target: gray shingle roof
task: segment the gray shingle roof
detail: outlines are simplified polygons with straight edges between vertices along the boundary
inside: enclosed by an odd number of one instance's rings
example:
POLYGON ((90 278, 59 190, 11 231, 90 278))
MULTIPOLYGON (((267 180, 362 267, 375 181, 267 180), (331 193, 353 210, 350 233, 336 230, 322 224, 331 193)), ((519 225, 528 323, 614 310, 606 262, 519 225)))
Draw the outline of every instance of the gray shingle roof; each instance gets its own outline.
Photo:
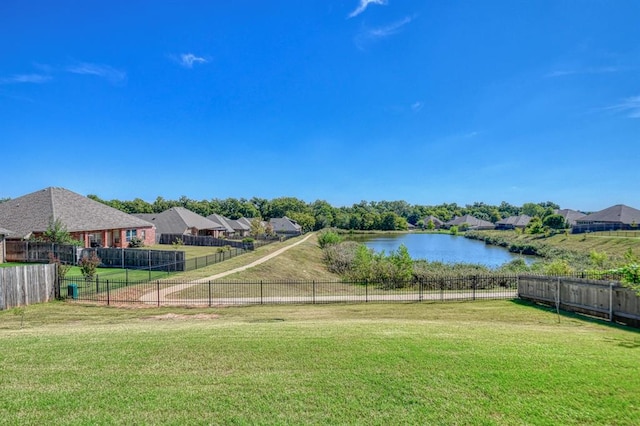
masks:
POLYGON ((496 225, 506 226, 521 227, 525 227, 531 221, 531 217, 527 215, 520 215, 516 216, 511 216, 496 222, 496 225))
POLYGON ((136 214, 135 216, 152 223, 156 225, 156 234, 181 234, 190 233, 189 229, 194 228, 197 230, 225 230, 225 228, 219 224, 195 213, 183 207, 174 207, 157 214, 136 214))
POLYGON ((250 230, 250 226, 246 224, 242 221, 240 219, 236 220, 227 219, 228 224, 235 230, 238 231, 248 231, 250 230))
POLYGON ((11 231, 7 230, 3 228, 0 228, 0 235, 2 235, 7 236, 12 234, 11 231))
POLYGON ((430 221, 436 226, 441 226, 445 223, 443 221, 436 217, 432 215, 430 215, 423 219, 424 224, 426 225, 430 221))
POLYGON ((274 218, 270 219, 270 223, 275 233, 279 232, 284 233, 301 232, 302 228, 297 222, 285 216, 281 218, 274 218))
POLYGON ((458 217, 446 222, 446 226, 459 226, 463 224, 468 224, 468 226, 473 228, 480 227, 494 227, 493 223, 476 218, 470 215, 463 215, 465 216, 458 217))
POLYGON ((629 225, 634 224, 640 225, 640 210, 625 205, 619 204, 585 216, 576 221, 578 224, 583 223, 621 223, 629 225))
POLYGON ((250 229, 252 220, 254 219, 250 218, 242 217, 237 220, 237 221, 245 225, 250 229))
POLYGON ((228 223, 228 219, 225 218, 225 217, 218 214, 214 214, 207 216, 207 220, 208 219, 224 227, 226 231, 227 232, 231 233, 235 232, 234 228, 228 223))
POLYGON ((26 238, 33 232, 43 232, 48 229, 51 219, 59 219, 66 227, 68 232, 94 231, 131 228, 152 228, 153 224, 76 193, 63 188, 50 187, 23 196, 0 203, 0 223, 12 230, 12 237, 26 238))
POLYGON ((584 217, 585 215, 584 213, 577 211, 569 209, 562 209, 560 210, 555 210, 554 213, 560 215, 564 217, 566 222, 571 226, 572 226, 577 223, 575 222, 578 220, 584 217))

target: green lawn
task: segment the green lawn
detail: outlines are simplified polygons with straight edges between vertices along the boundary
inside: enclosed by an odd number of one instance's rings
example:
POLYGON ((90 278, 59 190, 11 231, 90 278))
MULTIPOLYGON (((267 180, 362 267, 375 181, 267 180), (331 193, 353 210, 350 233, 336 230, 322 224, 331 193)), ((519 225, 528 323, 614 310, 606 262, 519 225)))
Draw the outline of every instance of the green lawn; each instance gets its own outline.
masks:
POLYGON ((260 306, 212 309, 147 308, 123 309, 58 302, 0 312, 0 424, 508 424, 640 425, 640 335, 637 331, 570 316, 559 317, 546 309, 509 301, 435 304, 260 306))
POLYGON ((20 266, 24 266, 33 265, 33 263, 15 262, 8 262, 6 263, 0 263, 0 268, 6 268, 20 266))
MULTIPOLYGON (((97 268, 96 275, 102 280, 110 279, 109 280, 123 281, 127 280, 131 282, 142 281, 146 281, 152 279, 158 279, 170 277, 171 275, 166 272, 160 271, 153 271, 141 270, 114 268, 97 268)), ((69 270, 65 276, 65 278, 72 279, 78 278, 82 280, 83 276, 79 267, 73 265, 69 270)))

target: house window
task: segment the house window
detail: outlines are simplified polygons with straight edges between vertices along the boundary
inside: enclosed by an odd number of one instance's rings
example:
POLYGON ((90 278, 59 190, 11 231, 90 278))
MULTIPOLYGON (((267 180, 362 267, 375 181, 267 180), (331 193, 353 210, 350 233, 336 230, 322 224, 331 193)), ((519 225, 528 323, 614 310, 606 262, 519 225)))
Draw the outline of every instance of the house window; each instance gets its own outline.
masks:
POLYGON ((90 247, 101 247, 103 244, 102 238, 102 234, 100 233, 91 233, 93 234, 89 234, 89 239, 90 247))
POLYGON ((135 229, 129 229, 131 230, 126 230, 126 242, 130 242, 133 237, 134 239, 137 235, 137 230, 135 229))

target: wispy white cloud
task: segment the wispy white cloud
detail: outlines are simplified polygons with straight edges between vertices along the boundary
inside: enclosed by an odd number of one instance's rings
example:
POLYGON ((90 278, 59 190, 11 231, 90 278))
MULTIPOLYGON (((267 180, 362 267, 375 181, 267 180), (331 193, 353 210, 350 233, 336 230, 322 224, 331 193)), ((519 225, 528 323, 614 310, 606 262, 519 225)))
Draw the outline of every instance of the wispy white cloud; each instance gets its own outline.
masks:
POLYGON ((399 33, 403 27, 412 22, 415 18, 411 16, 409 16, 385 26, 371 29, 366 29, 357 35, 355 41, 356 45, 361 49, 364 49, 368 43, 375 42, 399 33))
POLYGON ((205 57, 200 57, 195 55, 191 53, 187 53, 185 54, 180 54, 177 59, 179 64, 186 68, 193 68, 194 64, 200 63, 204 64, 209 62, 205 57))
POLYGON ((423 109, 424 105, 425 104, 421 101, 415 101, 411 106, 412 111, 414 112, 418 112, 423 109))
POLYGON ((413 21, 413 17, 406 17, 401 20, 392 23, 392 24, 374 29, 369 30, 368 33, 370 37, 379 39, 388 37, 399 32, 401 28, 413 21))
POLYGON ((107 65, 87 63, 79 63, 66 68, 66 71, 76 74, 96 76, 107 80, 113 84, 121 84, 125 82, 127 78, 126 72, 119 70, 107 65))
POLYGON ((626 115, 629 118, 640 118, 640 95, 624 99, 620 103, 604 108, 606 110, 626 115))
POLYGON ((574 75, 596 74, 600 74, 613 73, 623 71, 623 69, 618 67, 593 67, 591 68, 573 69, 557 70, 549 73, 544 76, 547 78, 551 78, 564 77, 574 75))
POLYGON ((387 0, 360 0, 360 2, 357 8, 348 15, 348 18, 352 18, 357 16, 364 12, 370 4, 385 5, 387 4, 387 0))
POLYGON ((0 78, 0 84, 17 84, 26 83, 41 84, 50 81, 52 77, 48 75, 42 74, 37 74, 19 74, 4 78, 0 78))

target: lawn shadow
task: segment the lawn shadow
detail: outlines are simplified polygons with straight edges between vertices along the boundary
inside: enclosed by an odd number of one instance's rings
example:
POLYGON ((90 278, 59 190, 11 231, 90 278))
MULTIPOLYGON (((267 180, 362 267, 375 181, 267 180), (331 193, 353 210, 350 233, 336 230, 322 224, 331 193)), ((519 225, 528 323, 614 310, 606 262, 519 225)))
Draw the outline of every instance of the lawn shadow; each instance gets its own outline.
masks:
MULTIPOLYGON (((575 320, 612 328, 618 330, 622 330, 634 333, 638 336, 632 339, 606 339, 608 340, 617 342, 618 346, 634 349, 636 348, 640 348, 640 330, 637 328, 622 324, 609 322, 607 319, 595 317, 584 314, 560 310, 559 314, 561 318, 573 319, 575 320)), ((516 298, 511 300, 512 303, 520 306, 532 308, 549 313, 556 314, 556 310, 555 307, 549 305, 537 303, 530 301, 516 298)))

